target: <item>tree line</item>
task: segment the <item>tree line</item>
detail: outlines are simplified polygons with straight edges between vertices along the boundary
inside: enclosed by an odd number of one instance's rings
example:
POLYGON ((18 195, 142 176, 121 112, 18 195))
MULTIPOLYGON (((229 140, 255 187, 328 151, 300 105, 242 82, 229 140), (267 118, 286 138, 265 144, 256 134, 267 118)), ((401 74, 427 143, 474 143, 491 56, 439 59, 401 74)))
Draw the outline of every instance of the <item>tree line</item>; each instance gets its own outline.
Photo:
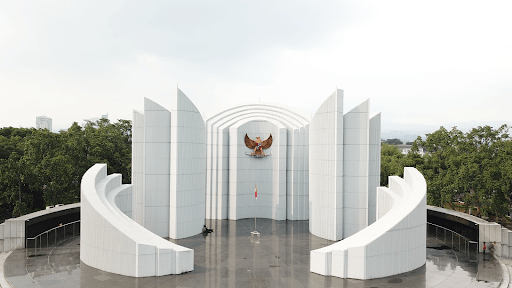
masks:
POLYGON ((112 124, 108 119, 101 119, 96 122, 89 122, 83 127, 74 122, 68 130, 57 133, 53 133, 45 129, 5 127, 0 129, 0 219, 15 217, 43 209, 47 206, 58 204, 68 204, 80 201, 80 183, 83 175, 94 163, 108 163, 108 173, 121 173, 123 177, 123 183, 131 183, 131 120, 120 120, 112 124))
MULTIPOLYGON (((101 119, 96 122, 89 122, 84 128, 75 123, 66 131, 58 133, 30 128, 15 128, 9 127, 0 129, 0 219, 10 218, 43 209, 47 206, 58 204, 68 204, 80 201, 80 183, 83 175, 94 163, 108 163, 108 173, 119 173, 123 175, 123 183, 131 183, 131 140, 132 132, 131 121, 123 120, 113 123, 106 119, 101 119)), ((509 212, 512 201, 512 142, 508 133, 508 127, 504 125, 496 129, 487 126, 475 128, 465 134, 455 127, 449 130, 442 127, 424 138, 419 137, 412 144, 411 152, 404 156, 397 146, 382 142, 381 151, 381 186, 388 186, 388 176, 397 175, 403 177, 403 167, 415 167, 423 174, 427 182, 427 200, 430 205, 453 208, 454 202, 461 201, 465 203, 464 208, 467 213, 470 206, 474 207, 478 216, 489 216, 502 217, 509 212), (423 148, 425 155, 419 154, 419 147, 423 148)))
POLYGON ((478 127, 464 133, 455 127, 448 131, 443 127, 432 133, 426 135, 426 140, 419 137, 413 143, 411 151, 405 156, 396 146, 383 143, 381 151, 381 185, 387 185, 387 177, 391 175, 403 176, 403 167, 415 167, 423 174, 427 182, 427 202, 431 205, 455 209, 454 202, 463 202, 462 209, 467 213, 470 207, 476 208, 476 216, 488 216, 503 220, 510 210, 512 197, 511 189, 512 175, 512 142, 508 132, 509 128, 506 124, 496 129, 489 126, 478 127), (421 157, 418 147, 424 147, 425 155, 421 157))

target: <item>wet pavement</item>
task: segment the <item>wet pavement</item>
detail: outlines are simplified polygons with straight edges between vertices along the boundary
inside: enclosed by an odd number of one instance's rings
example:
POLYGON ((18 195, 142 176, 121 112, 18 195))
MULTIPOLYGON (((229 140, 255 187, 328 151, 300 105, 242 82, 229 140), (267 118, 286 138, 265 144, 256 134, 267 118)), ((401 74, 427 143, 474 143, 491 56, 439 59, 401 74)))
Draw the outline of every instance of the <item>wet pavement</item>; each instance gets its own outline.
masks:
POLYGON ((103 272, 82 263, 79 258, 80 237, 66 240, 53 247, 36 250, 30 249, 16 250, 7 258, 4 267, 5 277, 14 288, 31 287, 120 287, 124 288, 137 287, 381 287, 498 287, 502 277, 500 264, 490 255, 484 260, 481 254, 476 261, 469 261, 465 254, 452 250, 442 242, 432 237, 427 238, 427 264, 411 272, 385 278, 366 280, 342 279, 335 277, 326 277, 309 272, 309 251, 326 246, 335 242, 316 237, 309 233, 309 221, 279 221, 267 219, 258 219, 258 230, 261 237, 252 237, 250 232, 254 230, 254 218, 235 221, 225 220, 211 220, 206 224, 216 231, 206 237, 201 234, 181 240, 169 240, 180 245, 194 249, 194 271, 178 275, 171 275, 158 277, 136 278, 103 272))

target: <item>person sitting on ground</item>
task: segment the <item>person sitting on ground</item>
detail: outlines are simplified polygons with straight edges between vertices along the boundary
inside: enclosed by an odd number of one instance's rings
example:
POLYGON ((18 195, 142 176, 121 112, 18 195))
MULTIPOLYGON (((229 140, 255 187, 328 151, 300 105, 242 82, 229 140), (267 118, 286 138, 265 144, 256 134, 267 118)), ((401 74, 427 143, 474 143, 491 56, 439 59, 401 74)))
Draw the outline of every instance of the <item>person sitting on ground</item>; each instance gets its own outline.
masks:
POLYGON ((208 229, 205 224, 202 229, 202 233, 209 234, 207 233, 212 233, 213 231, 212 229, 208 229))

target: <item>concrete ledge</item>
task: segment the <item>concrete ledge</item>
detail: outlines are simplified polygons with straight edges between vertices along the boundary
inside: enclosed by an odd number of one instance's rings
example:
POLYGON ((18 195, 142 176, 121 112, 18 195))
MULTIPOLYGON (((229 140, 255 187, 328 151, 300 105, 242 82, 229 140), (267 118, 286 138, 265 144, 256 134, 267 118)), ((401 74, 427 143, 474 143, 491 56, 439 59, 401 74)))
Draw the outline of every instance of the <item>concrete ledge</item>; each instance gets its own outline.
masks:
POLYGON ((507 258, 510 258, 510 246, 512 246, 512 237, 508 236, 512 232, 505 228, 502 228, 500 224, 487 221, 469 214, 453 210, 427 205, 427 212, 429 219, 434 218, 450 221, 454 223, 453 225, 447 225, 447 223, 434 223, 455 231, 473 241, 477 241, 479 244, 479 252, 483 252, 483 244, 486 243, 487 249, 491 248, 489 243, 493 243, 496 255, 507 258))
POLYGON ((0 252, 5 252, 25 248, 25 241, 26 237, 32 237, 50 228, 52 228, 58 225, 54 223, 51 227, 46 227, 52 219, 58 218, 59 223, 67 224, 66 220, 70 222, 77 220, 72 217, 68 217, 72 214, 78 214, 80 211, 80 203, 75 203, 73 204, 61 205, 43 210, 38 211, 15 218, 7 219, 4 223, 0 224, 0 252))

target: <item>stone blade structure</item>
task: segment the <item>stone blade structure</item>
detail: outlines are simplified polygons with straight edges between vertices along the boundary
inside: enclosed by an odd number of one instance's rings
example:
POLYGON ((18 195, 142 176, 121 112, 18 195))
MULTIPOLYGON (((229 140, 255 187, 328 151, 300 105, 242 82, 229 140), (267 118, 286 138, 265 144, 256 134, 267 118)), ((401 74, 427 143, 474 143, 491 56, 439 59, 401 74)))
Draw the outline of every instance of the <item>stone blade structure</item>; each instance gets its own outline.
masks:
POLYGON ((380 113, 369 117, 369 99, 343 115, 343 91, 338 89, 322 104, 313 117, 311 122, 309 139, 310 163, 309 171, 310 233, 323 238, 336 241, 347 237, 356 233, 375 221, 375 209, 376 189, 380 181, 380 113))
POLYGON ((183 92, 176 88, 176 92, 171 95, 171 112, 146 97, 144 103, 144 113, 134 111, 132 153, 133 157, 132 166, 135 205, 134 218, 137 222, 159 236, 177 239, 189 237, 200 233, 204 223, 205 199, 205 167, 206 163, 205 134, 205 126, 202 116, 194 105, 183 92))
MULTIPOLYGON (((237 105, 207 114, 204 120, 196 107, 177 87, 171 98, 169 110, 145 97, 144 111, 133 112, 132 159, 132 186, 122 189, 123 193, 109 192, 112 184, 97 186, 111 176, 103 175, 103 170, 95 166, 83 177, 82 192, 87 202, 82 217, 86 233, 85 251, 111 251, 111 245, 99 240, 112 229, 120 229, 124 241, 137 252, 124 260, 129 261, 129 272, 109 266, 84 254, 84 262, 94 267, 116 273, 138 277, 153 275, 176 274, 192 270, 193 251, 179 246, 165 246, 163 238, 181 239, 199 234, 206 219, 224 219, 235 220, 255 217, 279 220, 309 220, 309 229, 312 234, 330 240, 353 239, 368 229, 373 232, 382 220, 375 222, 378 217, 385 218, 397 208, 378 203, 377 190, 380 180, 380 113, 370 114, 369 99, 344 114, 343 91, 338 89, 325 100, 313 117, 294 108, 272 103, 252 103, 237 105), (93 229, 113 217, 125 225, 93 229), (254 196, 255 184, 258 188, 257 202, 254 196), (145 239, 129 231, 138 231, 145 239), (144 260, 153 263, 146 268, 144 260)), ((357 278, 390 276, 385 273, 364 272, 363 276, 340 267, 341 263, 357 263, 350 260, 354 249, 350 245, 344 248, 327 248, 311 252, 311 271, 321 274, 357 278)), ((402 272, 422 261, 415 259, 407 268, 397 270, 402 272)), ((364 267, 372 267, 373 260, 365 258, 364 267)), ((379 228, 379 233, 386 233, 386 228, 379 228)))

